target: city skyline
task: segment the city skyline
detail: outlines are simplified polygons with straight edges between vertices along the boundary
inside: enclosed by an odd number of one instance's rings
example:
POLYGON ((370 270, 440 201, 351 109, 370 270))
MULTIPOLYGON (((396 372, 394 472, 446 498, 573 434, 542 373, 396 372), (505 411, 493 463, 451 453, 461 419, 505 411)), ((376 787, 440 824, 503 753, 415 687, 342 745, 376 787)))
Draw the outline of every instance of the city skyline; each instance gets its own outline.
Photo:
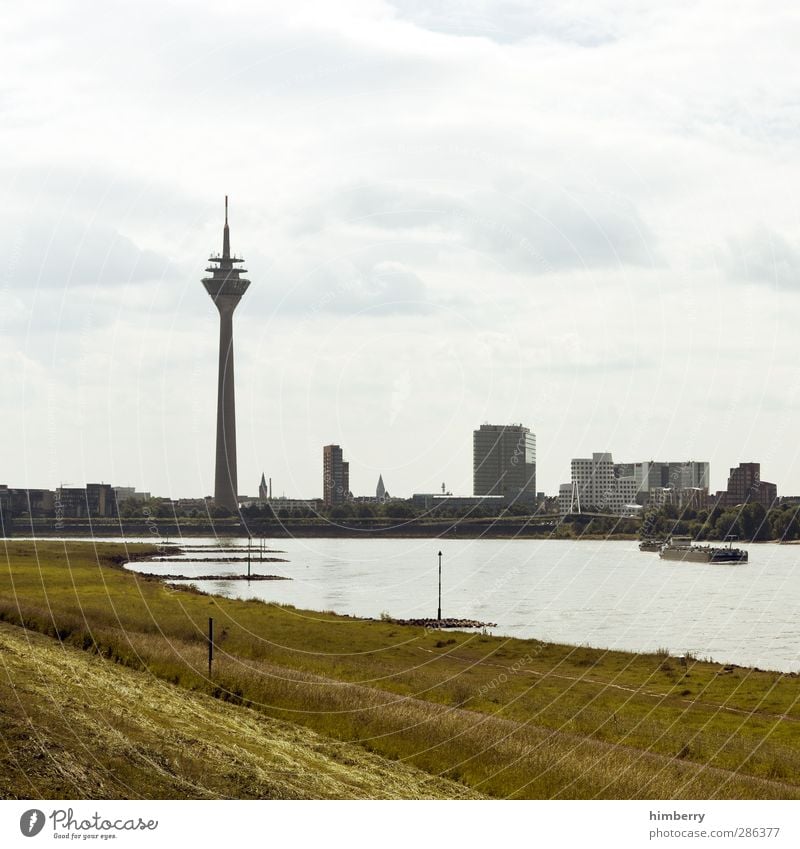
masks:
POLYGON ((602 448, 623 459, 696 456, 712 463, 711 490, 723 489, 730 465, 755 459, 783 493, 800 492, 800 464, 791 425, 795 412, 793 316, 800 307, 796 204, 790 188, 800 174, 794 82, 796 22, 788 11, 769 16, 712 3, 678 9, 686 66, 674 62, 675 21, 613 4, 586 15, 548 4, 533 12, 520 3, 510 17, 424 14, 411 3, 373 4, 289 14, 289 6, 228 16, 198 4, 189 33, 169 12, 157 19, 122 11, 118 25, 98 14, 89 28, 66 13, 46 21, 24 7, 14 20, 7 80, 5 162, 2 368, 8 379, 0 410, 8 426, 2 480, 29 489, 105 479, 173 497, 213 493, 216 341, 208 331, 208 304, 197 285, 208 246, 218 242, 218 199, 228 190, 237 200, 236 234, 258 283, 237 323, 239 469, 266 470, 287 494, 310 495, 319 491, 319 446, 336 442, 348 450, 353 492, 371 492, 381 472, 394 492, 471 490, 471 430, 483 421, 532 421, 538 437, 537 488, 553 494, 568 477, 570 460, 602 448), (229 131, 223 144, 204 142, 211 100, 229 131), (754 67, 739 59, 767 46, 772 62, 754 67), (15 58, 47 55, 42 67, 15 58))
MULTIPOLYGON (((589 480, 594 478, 598 462, 609 464, 608 475, 594 485, 604 502, 609 491, 609 481, 613 480, 622 487, 613 497, 624 504, 628 494, 633 501, 635 495, 653 489, 702 490, 711 501, 728 487, 735 473, 748 475, 738 489, 749 489, 754 479, 760 481, 760 462, 738 460, 723 476, 724 485, 718 488, 711 487, 710 463, 693 459, 666 461, 653 459, 615 462, 611 460, 612 452, 592 452, 592 458, 569 458, 572 484, 560 484, 555 492, 539 489, 535 479, 536 434, 520 423, 494 424, 485 423, 472 432, 472 496, 498 496, 496 488, 510 473, 517 491, 524 489, 534 496, 543 495, 563 502, 566 490, 571 489, 570 499, 577 498, 574 484, 577 467, 583 467, 589 480)), ((320 493, 288 493, 279 486, 273 496, 280 500, 318 500, 328 506, 343 503, 350 498, 370 497, 366 493, 350 488, 349 461, 345 461, 342 447, 335 444, 323 445, 323 479, 320 493)), ((253 488, 249 475, 237 494, 242 501, 273 499, 272 478, 262 471, 257 486, 253 488)), ((152 493, 119 483, 85 481, 85 487, 108 487, 140 500, 150 498, 152 493)), ((4 481, 0 486, 33 493, 54 492, 64 486, 63 482, 57 486, 29 488, 4 481)), ((176 500, 199 500, 216 498, 209 493, 185 493, 176 500)), ((411 491, 395 495, 396 499, 409 499, 424 492, 424 488, 414 486, 411 491)), ((388 494, 384 486, 383 475, 379 473, 376 493, 378 498, 388 494)), ((472 497, 467 493, 448 489, 446 494, 457 497, 472 497)), ((797 498, 796 494, 784 490, 779 493, 784 498, 797 498)), ((517 501, 518 497, 504 492, 508 501, 517 501)), ((772 491, 776 489, 776 483, 764 483, 772 491)), ((776 493, 764 499, 771 503, 777 497, 776 493)), ((163 494, 153 492, 151 497, 164 498, 163 494)), ((445 492, 447 482, 442 482, 440 491, 445 492)))

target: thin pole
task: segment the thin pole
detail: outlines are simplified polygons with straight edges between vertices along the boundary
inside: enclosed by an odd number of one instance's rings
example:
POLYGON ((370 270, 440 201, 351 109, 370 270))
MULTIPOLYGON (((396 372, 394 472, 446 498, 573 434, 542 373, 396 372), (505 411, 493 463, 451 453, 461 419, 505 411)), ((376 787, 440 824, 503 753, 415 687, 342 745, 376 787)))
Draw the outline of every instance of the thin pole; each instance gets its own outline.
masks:
POLYGON ((213 655, 213 618, 209 618, 208 623, 208 674, 211 678, 213 655))
POLYGON ((252 539, 251 535, 248 535, 248 555, 247 559, 248 575, 248 580, 250 579, 251 573, 251 543, 252 539))
POLYGON ((440 550, 438 553, 438 601, 437 620, 441 621, 441 591, 442 569, 442 553, 440 550))

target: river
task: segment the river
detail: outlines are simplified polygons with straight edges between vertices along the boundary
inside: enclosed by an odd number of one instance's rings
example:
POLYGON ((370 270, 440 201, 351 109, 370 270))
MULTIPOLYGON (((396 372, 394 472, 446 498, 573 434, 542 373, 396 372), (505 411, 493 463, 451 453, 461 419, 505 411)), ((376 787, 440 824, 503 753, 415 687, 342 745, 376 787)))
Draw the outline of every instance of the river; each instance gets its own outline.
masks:
MULTIPOLYGON (((788 672, 800 671, 800 546, 749 545, 750 563, 742 565, 715 565, 661 561, 657 554, 640 552, 634 541, 370 539, 275 539, 264 544, 289 562, 258 563, 258 541, 253 541, 252 572, 290 577, 291 581, 246 582, 196 581, 201 590, 229 597, 258 598, 302 608, 377 618, 383 613, 398 618, 435 617, 437 608, 438 550, 442 550, 442 615, 496 623, 493 634, 640 652, 667 649, 674 655, 690 652, 700 658, 788 672)), ((219 563, 219 557, 239 556, 203 551, 220 540, 190 539, 181 542, 188 550, 185 559, 204 562, 135 563, 135 570, 185 576, 246 572, 246 539, 223 541, 240 549, 243 563, 219 563)))

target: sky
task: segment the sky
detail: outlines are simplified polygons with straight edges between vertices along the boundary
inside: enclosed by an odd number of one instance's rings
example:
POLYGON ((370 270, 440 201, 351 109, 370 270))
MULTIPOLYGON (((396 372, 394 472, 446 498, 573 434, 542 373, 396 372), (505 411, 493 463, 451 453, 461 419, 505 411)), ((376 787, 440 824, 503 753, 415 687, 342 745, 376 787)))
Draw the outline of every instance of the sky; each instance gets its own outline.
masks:
POLYGON ((380 473, 393 496, 439 490, 472 493, 472 431, 484 423, 523 423, 537 435, 537 488, 552 494, 569 478, 569 459, 609 450, 617 461, 697 459, 711 462, 711 488, 724 488, 729 467, 754 460, 782 494, 800 494, 797 428, 800 292, 797 191, 800 169, 800 9, 790 2, 479 2, 348 0, 340 2, 41 2, 2 16, 0 63, 0 352, 2 439, 0 483, 34 488, 102 481, 173 497, 199 497, 213 492, 218 316, 201 283, 209 254, 221 250, 224 195, 230 195, 231 242, 253 281, 235 315, 239 490, 254 496, 262 471, 272 478, 274 495, 321 497, 323 444, 342 444, 355 495, 373 494, 380 473))

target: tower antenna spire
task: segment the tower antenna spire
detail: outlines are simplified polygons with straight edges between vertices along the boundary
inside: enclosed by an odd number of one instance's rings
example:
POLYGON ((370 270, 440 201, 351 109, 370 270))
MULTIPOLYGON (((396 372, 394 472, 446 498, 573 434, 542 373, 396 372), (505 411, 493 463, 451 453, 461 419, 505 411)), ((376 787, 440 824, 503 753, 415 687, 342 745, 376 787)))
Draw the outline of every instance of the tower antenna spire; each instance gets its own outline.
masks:
POLYGON ((225 261, 230 259, 230 241, 228 219, 228 197, 226 194, 225 199, 225 218, 223 238, 223 252, 222 257, 225 261))

